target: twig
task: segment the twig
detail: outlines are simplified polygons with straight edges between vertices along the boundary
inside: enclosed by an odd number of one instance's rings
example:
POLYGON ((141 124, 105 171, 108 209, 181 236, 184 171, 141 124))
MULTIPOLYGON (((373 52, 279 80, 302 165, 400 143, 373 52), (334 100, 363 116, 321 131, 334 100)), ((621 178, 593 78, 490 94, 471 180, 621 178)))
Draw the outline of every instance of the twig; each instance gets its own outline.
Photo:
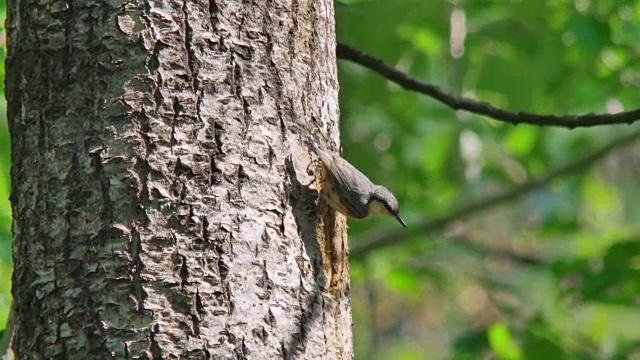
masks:
POLYGON ((408 226, 411 231, 392 230, 384 232, 377 229, 368 232, 360 237, 363 241, 356 244, 351 251, 351 258, 363 257, 372 251, 406 242, 417 234, 423 234, 442 230, 449 224, 457 220, 464 219, 478 212, 487 210, 498 205, 508 202, 543 186, 554 180, 587 167, 616 149, 632 142, 640 137, 640 130, 614 140, 599 149, 572 162, 551 171, 542 177, 530 180, 500 194, 490 196, 457 209, 445 217, 433 219, 424 219, 420 223, 408 226))
POLYGON ((543 125, 564 127, 572 129, 578 127, 588 127, 600 125, 631 124, 640 119, 640 109, 612 114, 596 114, 592 113, 579 115, 545 115, 523 112, 513 112, 497 108, 486 102, 478 101, 468 98, 454 95, 437 86, 414 78, 389 66, 380 59, 344 44, 338 43, 337 48, 337 58, 352 61, 373 71, 408 90, 418 92, 434 98, 454 110, 464 110, 516 125, 522 123, 543 126, 543 125))

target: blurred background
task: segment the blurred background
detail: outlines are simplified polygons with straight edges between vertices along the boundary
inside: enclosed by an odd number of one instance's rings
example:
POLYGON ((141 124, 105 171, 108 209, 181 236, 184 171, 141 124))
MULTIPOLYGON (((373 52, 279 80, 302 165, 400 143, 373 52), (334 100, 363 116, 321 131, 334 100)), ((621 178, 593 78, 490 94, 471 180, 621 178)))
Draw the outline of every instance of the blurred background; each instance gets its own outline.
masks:
MULTIPOLYGON (((423 95, 409 92, 356 64, 339 59, 342 143, 345 157, 378 183, 386 185, 398 196, 407 231, 390 218, 350 222, 352 293, 356 359, 640 359, 640 124, 596 127, 572 130, 503 123, 466 112, 456 112, 423 95)), ((337 1, 337 40, 376 56, 395 68, 458 94, 485 101, 504 109, 546 114, 607 113, 640 108, 640 0, 470 0, 466 1, 410 0, 337 1)))
MULTIPOLYGON (((355 64, 339 60, 343 156, 398 196, 408 230, 389 218, 350 222, 352 293, 356 359, 640 359, 640 190, 640 124, 569 130, 525 125, 514 126, 465 112, 452 111, 432 99, 406 90, 355 64)), ((470 0, 466 1, 412 0, 336 1, 338 40, 381 58, 395 68, 464 96, 480 99, 507 110, 554 114, 624 111, 640 107, 640 0, 470 0)), ((0 325, 5 323, 10 304, 11 249, 9 189, 10 150, 6 119, 0 122, 0 325)), ((1 96, 0 113, 5 118, 6 106, 1 96)), ((0 10, 5 13, 5 1, 0 1, 0 10)), ((0 36, 4 58, 4 36, 0 36)))

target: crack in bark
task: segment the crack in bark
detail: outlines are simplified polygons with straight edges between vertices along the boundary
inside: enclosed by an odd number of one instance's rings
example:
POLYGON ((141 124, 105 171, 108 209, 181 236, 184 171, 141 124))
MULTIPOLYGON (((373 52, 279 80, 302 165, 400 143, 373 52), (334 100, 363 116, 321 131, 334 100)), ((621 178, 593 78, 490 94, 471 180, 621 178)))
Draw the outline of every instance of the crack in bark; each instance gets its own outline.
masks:
POLYGON ((171 152, 173 155, 174 151, 174 145, 176 145, 176 124, 181 111, 182 107, 179 100, 177 96, 176 95, 173 99, 172 107, 173 111, 173 116, 171 122, 171 127, 170 146, 171 152))
POLYGON ((156 334, 160 334, 160 326, 159 324, 155 324, 155 326, 150 330, 150 334, 149 336, 150 340, 149 351, 152 357, 152 359, 157 360, 161 360, 163 357, 163 352, 161 347, 156 338, 156 334))
POLYGON ((211 28, 211 32, 213 33, 217 32, 219 19, 218 18, 219 12, 219 8, 216 3, 215 0, 209 0, 208 5, 209 21, 211 28))
POLYGON ((190 23, 189 17, 189 13, 187 5, 190 1, 183 0, 181 11, 182 11, 184 18, 185 31, 184 42, 185 53, 186 53, 190 79, 193 90, 197 93, 199 86, 198 71, 195 65, 195 60, 196 56, 193 50, 193 39, 194 41, 193 33, 193 29, 190 23))
POLYGON ((109 227, 113 221, 113 206, 110 194, 110 182, 109 177, 105 172, 102 160, 102 155, 106 149, 105 149, 104 145, 93 151, 87 149, 91 158, 91 164, 94 168, 96 172, 96 177, 100 187, 100 191, 102 198, 101 205, 102 209, 101 216, 101 220, 104 226, 109 227))
POLYGON ((132 260, 129 266, 129 272, 132 279, 134 290, 134 296, 136 300, 136 304, 137 308, 136 311, 139 315, 143 315, 145 311, 144 303, 146 296, 143 286, 143 281, 141 277, 141 273, 144 265, 140 256, 142 251, 140 235, 136 228, 133 228, 130 233, 130 249, 132 260))

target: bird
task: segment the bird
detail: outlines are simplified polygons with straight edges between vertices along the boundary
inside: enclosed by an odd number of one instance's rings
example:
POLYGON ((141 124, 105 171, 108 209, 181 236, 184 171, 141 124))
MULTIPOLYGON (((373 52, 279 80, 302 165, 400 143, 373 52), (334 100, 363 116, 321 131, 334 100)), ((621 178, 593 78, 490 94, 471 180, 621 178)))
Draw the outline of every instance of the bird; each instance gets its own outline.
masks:
POLYGON ((395 196, 384 186, 373 184, 369 178, 340 156, 335 156, 321 149, 313 141, 308 141, 310 148, 319 158, 316 174, 316 182, 321 198, 325 200, 330 207, 348 217, 356 219, 364 219, 376 216, 393 216, 400 224, 406 228, 406 224, 399 214, 399 203, 395 196))

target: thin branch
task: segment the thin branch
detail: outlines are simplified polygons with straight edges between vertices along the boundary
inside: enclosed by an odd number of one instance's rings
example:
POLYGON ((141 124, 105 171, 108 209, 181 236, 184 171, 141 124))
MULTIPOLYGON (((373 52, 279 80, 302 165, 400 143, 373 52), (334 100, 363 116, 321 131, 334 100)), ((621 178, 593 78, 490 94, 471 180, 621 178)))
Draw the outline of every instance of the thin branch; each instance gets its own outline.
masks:
POLYGON ((544 176, 536 179, 532 179, 500 194, 490 196, 457 209, 445 217, 433 219, 425 219, 414 225, 409 224, 409 228, 404 231, 396 229, 384 232, 379 229, 372 230, 360 237, 363 241, 356 244, 350 253, 352 258, 364 257, 372 251, 406 242, 413 238, 418 234, 440 231, 452 222, 463 219, 477 213, 516 199, 530 192, 546 185, 552 181, 588 167, 614 150, 630 143, 640 138, 640 130, 614 140, 589 154, 582 157, 575 161, 551 171, 544 176))
POLYGON ((380 59, 344 44, 338 43, 337 48, 337 57, 346 60, 356 63, 369 69, 408 90, 418 92, 434 98, 454 110, 464 110, 516 125, 522 123, 543 126, 558 126, 572 129, 578 127, 588 127, 600 125, 631 124, 640 119, 640 109, 612 114, 595 114, 591 113, 580 115, 545 115, 523 112, 513 112, 497 108, 486 102, 478 101, 468 98, 454 95, 437 86, 414 78, 386 64, 380 59))

